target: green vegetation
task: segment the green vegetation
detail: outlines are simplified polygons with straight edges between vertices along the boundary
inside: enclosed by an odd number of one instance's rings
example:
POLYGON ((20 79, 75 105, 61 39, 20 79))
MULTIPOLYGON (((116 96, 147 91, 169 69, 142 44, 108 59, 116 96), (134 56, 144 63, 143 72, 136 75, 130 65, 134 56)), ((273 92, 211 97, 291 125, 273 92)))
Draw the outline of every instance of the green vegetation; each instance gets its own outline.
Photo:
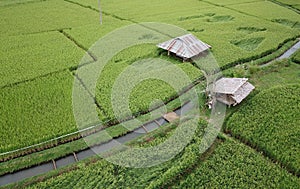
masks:
POLYGON ((16 86, 5 88, 0 90, 0 104, 1 116, 0 123, 1 127, 0 134, 0 152, 4 152, 27 146, 57 137, 61 135, 76 131, 76 127, 73 116, 72 107, 72 88, 73 76, 67 71, 37 79, 31 82, 27 82, 16 86))
POLYGON ((299 1, 295 0, 272 0, 272 1, 281 5, 285 5, 286 7, 290 7, 296 10, 300 11, 300 5, 299 1))
POLYGON ((242 31, 248 34, 254 33, 257 32, 266 31, 267 29, 266 28, 262 28, 250 27, 241 27, 237 28, 238 31, 242 31))
POLYGON ((0 3, 0 7, 5 6, 20 4, 28 3, 32 3, 38 1, 43 1, 41 0, 1 0, 0 3))
POLYGON ((256 38, 244 39, 237 41, 231 41, 231 43, 243 49, 248 51, 252 51, 256 49, 261 43, 264 39, 263 37, 260 37, 256 38))
POLYGON ((68 39, 58 32, 51 32, 47 33, 26 35, 12 36, 9 37, 1 35, 0 40, 0 76, 1 74, 0 82, 0 86, 8 85, 46 75, 50 73, 56 72, 73 67, 77 66, 81 58, 85 52, 81 49, 75 46, 73 42, 68 39))
POLYGON ((299 19, 299 15, 296 13, 286 8, 269 1, 263 1, 259 2, 256 2, 243 4, 231 5, 227 7, 229 7, 245 13, 265 19, 269 20, 278 19, 285 19, 295 21, 300 21, 299 19))
MULTIPOLYGON (((96 127, 80 133, 81 134, 76 134, 57 140, 52 141, 31 149, 16 152, 5 156, 1 156, 1 161, 3 160, 5 161, 1 163, 0 174, 1 175, 19 170, 36 165, 51 161, 53 159, 58 159, 74 152, 78 152, 87 148, 91 146, 107 142, 113 138, 117 138, 126 134, 141 126, 138 124, 133 120, 126 121, 126 128, 121 124, 111 126, 103 130, 99 131, 103 126, 96 127), (81 139, 77 139, 81 136, 85 136, 85 140, 81 139), (108 132, 109 136, 104 133, 108 132), (86 144, 87 140, 89 145, 86 144), (30 155, 26 155, 27 152, 30 155)), ((149 113, 139 117, 137 119, 143 123, 149 122, 162 116, 160 114, 156 114, 152 111, 151 116, 149 113)), ((167 111, 171 111, 181 106, 181 102, 177 99, 176 99, 166 104, 167 111)), ((182 99, 186 101, 189 100, 189 94, 187 93, 182 96, 182 99)), ((195 89, 202 90, 203 87, 197 88, 195 89)), ((164 130, 165 127, 168 128, 168 126, 164 126, 162 130, 164 130)), ((201 105, 203 103, 200 98, 201 105)), ((157 131, 161 133, 161 129, 157 131)))
POLYGON ((293 57, 292 60, 293 61, 296 63, 300 63, 300 50, 298 50, 293 57))
MULTIPOLYGON (((64 157, 75 152, 75 153, 88 148, 86 141, 89 141, 89 145, 91 146, 107 142, 114 138, 125 135, 130 131, 121 125, 115 125, 104 130, 88 136, 84 139, 75 140, 75 141, 64 144, 59 145, 55 147, 21 157, 7 161, 1 163, 0 175, 2 175, 36 165, 37 165, 64 157), (105 134, 106 132, 111 136, 105 134)), ((139 126, 132 125, 130 129, 133 130, 139 126)), ((82 133, 83 136, 86 133, 82 133)))
MULTIPOLYGON (((295 38, 300 35, 299 30, 282 25, 257 17, 250 16, 244 13, 226 8, 216 6, 205 1, 201 1, 191 0, 183 2, 176 2, 176 6, 170 9, 169 4, 175 3, 170 0, 161 2, 157 0, 144 2, 138 0, 134 0, 129 2, 125 2, 121 0, 114 0, 112 1, 103 1, 102 5, 106 13, 122 19, 123 21, 144 22, 160 22, 177 25, 191 32, 200 39, 212 46, 212 51, 220 66, 226 65, 236 61, 243 62, 246 60, 259 58, 277 49, 279 45, 288 39, 295 38), (265 38, 259 46, 255 49, 250 51, 246 50, 241 50, 241 48, 230 42, 235 40, 238 41, 251 38, 265 38), (246 28, 264 28, 264 32, 257 32, 249 33, 236 29, 241 27, 246 28), (207 22, 210 21, 222 21, 231 20, 228 22, 207 22), (228 56, 229 51, 234 56, 228 56), (127 7, 131 7, 129 12, 127 7), (147 7, 146 11, 142 7, 147 7)), ((268 4, 261 4, 263 11, 266 12, 275 12, 278 17, 269 19, 288 19, 297 21, 299 19, 297 14, 290 10, 281 7, 277 7, 278 5, 271 4, 271 8, 275 11, 270 11, 268 4)), ((77 3, 97 9, 97 2, 90 0, 73 0, 77 3)), ((78 34, 83 31, 74 31, 72 35, 78 35, 77 40, 84 41, 86 37, 78 34)), ((261 3, 256 1, 252 3, 240 4, 249 7, 248 4, 261 3)), ((89 31, 89 26, 87 26, 86 31, 89 31)), ((247 2, 252 2, 248 0, 247 2)))
POLYGON ((258 90, 262 90, 277 86, 283 86, 291 84, 295 84, 300 83, 300 65, 284 60, 285 61, 280 61, 259 69, 261 71, 258 71, 252 75, 251 76, 251 82, 253 82, 258 90))
MULTIPOLYGON (((277 60, 275 64, 274 62, 271 65, 270 62, 274 61, 274 60, 279 57, 285 52, 291 48, 298 40, 289 40, 289 41, 281 45, 279 49, 261 58, 255 59, 256 60, 251 59, 247 59, 246 58, 244 62, 241 62, 237 61, 222 67, 222 74, 228 77, 250 77, 253 72, 254 71, 258 69, 261 70, 265 70, 256 77, 258 81, 263 74, 268 74, 271 72, 275 72, 280 71, 282 67, 289 67, 291 62, 288 60, 278 61, 277 60), (264 69, 264 67, 268 68, 264 69), (265 66, 268 65, 270 66, 265 66), (271 68, 273 69, 268 69, 271 68)), ((272 77, 270 77, 270 80, 272 80, 272 77)), ((291 70, 292 72, 296 70, 291 70)), ((283 78, 278 78, 281 79, 285 79, 283 78)), ((268 77, 268 75, 265 76, 268 77)), ((292 67, 294 66, 293 64, 292 67)))
POLYGON ((261 150, 268 156, 278 161, 291 171, 298 175, 300 174, 300 162, 299 155, 300 151, 299 134, 300 134, 298 117, 300 108, 299 109, 300 99, 299 97, 300 89, 299 85, 288 85, 286 86, 273 88, 261 92, 248 102, 247 104, 240 108, 238 112, 234 113, 227 122, 225 132, 231 133, 235 137, 240 139, 246 143, 261 150))
POLYGON ((180 175, 178 179, 174 179, 174 182, 168 187, 173 188, 220 188, 261 188, 283 188, 287 187, 296 188, 300 187, 298 178, 292 176, 287 172, 282 170, 279 166, 274 164, 252 149, 240 143, 226 139, 225 141, 218 145, 214 151, 204 162, 200 161, 196 164, 196 166, 189 170, 187 175, 185 174, 180 175))
MULTIPOLYGON (((92 158, 98 160, 91 163, 90 161, 84 162, 84 161, 72 166, 80 172, 68 172, 57 177, 55 177, 40 183, 32 187, 50 187, 51 184, 54 187, 62 186, 66 184, 70 187, 78 187, 83 186, 88 187, 88 182, 90 187, 96 187, 105 188, 109 187, 113 188, 117 188, 120 186, 127 186, 146 187, 149 183, 155 179, 158 173, 163 173, 169 169, 169 168, 174 166, 174 168, 180 166, 182 170, 190 166, 190 164, 197 160, 197 156, 193 155, 193 153, 197 153, 196 149, 198 149, 203 130, 205 127, 205 122, 201 121, 194 137, 198 142, 190 145, 186 149, 184 154, 183 159, 177 158, 176 163, 172 161, 168 161, 163 164, 149 168, 143 169, 127 168, 115 165, 104 160, 97 158, 92 158), (83 177, 80 179, 75 179, 79 182, 74 182, 68 183, 73 179, 78 178, 83 177), (90 171, 90 174, 85 174, 85 176, 81 175, 86 171, 90 171), (99 178, 99 173, 101 175, 99 178)), ((130 143, 130 145, 145 146, 154 146, 163 141, 166 140, 176 127, 175 125, 169 125, 141 139, 139 139, 135 142, 130 143), (149 138, 152 138, 151 142, 149 142, 149 138)), ((177 169, 172 170, 172 174, 176 175, 180 173, 180 170, 177 169)), ((181 125, 183 130, 189 129, 188 124, 184 124, 186 125, 181 125)), ((74 168, 67 167, 62 169, 62 170, 74 169, 74 168)), ((49 174, 54 174, 57 176, 57 170, 49 174)), ((28 182, 31 182, 31 179, 28 179, 28 182)))
POLYGON ((223 16, 215 16, 207 20, 209 22, 226 22, 230 21, 234 19, 235 18, 229 15, 225 15, 223 16))
MULTIPOLYGON (((79 72, 78 64, 86 52, 90 51, 81 68, 86 69, 93 67, 103 52, 88 50, 97 41, 115 29, 135 23, 146 22, 157 22, 175 25, 187 30, 206 43, 212 46, 211 50, 226 76, 249 77, 256 89, 241 105, 230 109, 224 131, 231 135, 226 136, 221 134, 209 150, 204 154, 200 154, 199 149, 206 124, 210 112, 205 108, 206 97, 203 93, 206 83, 200 83, 196 89, 199 94, 200 107, 203 114, 195 135, 189 144, 173 159, 160 165, 144 169, 125 168, 95 157, 64 168, 11 185, 11 187, 50 188, 79 188, 83 187, 100 188, 190 188, 200 187, 209 188, 229 187, 257 188, 299 188, 300 163, 299 154, 299 100, 300 64, 299 50, 291 59, 260 66, 276 58, 293 45, 300 34, 300 18, 296 8, 300 9, 300 4, 294 0, 184 0, 155 0, 151 1, 131 0, 102 0, 103 24, 99 24, 98 2, 94 0, 0 0, 0 76, 0 153, 51 140, 50 142, 0 157, 0 175, 47 162, 87 148, 79 133, 69 134, 78 130, 74 118, 72 104, 72 85, 81 79, 73 76, 79 72), (53 138, 68 135, 59 139, 53 138)), ((160 50, 153 44, 141 44, 126 49, 113 56, 106 65, 97 82, 95 96, 89 96, 101 120, 105 122, 104 128, 97 127, 90 129, 82 134, 87 137, 90 145, 100 144, 126 134, 140 125, 128 121, 129 130, 117 124, 112 106, 112 93, 115 82, 120 79, 125 83, 118 88, 122 97, 133 82, 139 81, 130 92, 128 105, 134 117, 143 122, 149 121, 161 116, 161 112, 148 113, 149 109, 158 103, 171 101, 165 108, 171 112, 181 104, 174 89, 167 83, 155 78, 141 81, 139 77, 158 75, 168 77, 184 88, 203 75, 201 71, 192 64, 167 55, 167 52, 160 50), (181 73, 174 72, 163 61, 170 61, 171 65, 183 71, 191 81, 185 82, 180 80, 181 73), (158 68, 152 65, 143 66, 145 70, 138 70, 146 62, 154 58, 163 59, 158 68), (121 78, 122 74, 128 69, 132 69, 129 76, 121 78)), ((151 133, 128 144, 133 146, 150 147, 163 143, 178 129, 191 132, 189 121, 177 128, 176 123, 167 125, 151 133)), ((152 28, 150 32, 138 37, 137 41, 159 39, 154 34, 158 28, 152 28)), ((124 98, 120 98, 118 109, 125 120, 129 115, 125 111, 124 98)), ((80 84, 81 92, 87 94, 90 87, 80 84)), ((176 36, 173 31, 164 31, 164 35, 176 36)), ((91 115, 86 115, 80 122, 89 121, 91 115)), ((191 99, 189 94, 184 94, 184 101, 191 99)), ((95 119, 90 125, 98 123, 95 119)), ((173 150, 173 145, 166 150, 173 150)), ((121 40, 113 43, 119 45, 121 40)), ((129 156, 125 152, 124 159, 129 156)))
POLYGON ((233 0, 200 0, 204 2, 208 2, 216 5, 225 6, 233 4, 245 4, 253 2, 265 1, 263 0, 237 0, 239 1, 233 0))
MULTIPOLYGON (((192 143, 186 147, 184 151, 174 159, 161 165, 143 169, 127 168, 121 167, 100 159, 94 158, 88 161, 81 162, 71 167, 64 168, 59 171, 55 171, 45 176, 33 178, 19 184, 27 185, 35 180, 42 181, 35 184, 30 184, 28 188, 74 187, 79 187, 84 185, 87 188, 113 188, 130 187, 135 186, 135 188, 163 188, 168 187, 177 188, 212 187, 221 186, 236 187, 240 186, 249 187, 281 187, 288 186, 297 188, 299 185, 298 178, 289 174, 288 172, 282 169, 277 165, 266 159, 262 155, 257 153, 252 149, 244 145, 229 139, 219 139, 210 151, 202 156, 197 155, 200 140, 197 136, 192 143), (57 175, 51 179, 51 175, 57 175)), ((148 136, 138 140, 139 142, 135 145, 144 146, 148 146, 155 145, 166 139, 171 133, 164 132, 159 135, 153 136, 148 136)), ((16 187, 19 185, 11 185, 11 187, 16 187)))
MULTIPOLYGON (((98 80, 97 87, 96 100, 105 108, 105 115, 107 115, 107 119, 111 120, 115 119, 111 99, 112 90, 116 80, 127 68, 135 62, 134 66, 139 66, 144 63, 137 60, 145 59, 146 63, 150 61, 150 57, 154 58, 156 57, 166 59, 163 57, 158 54, 156 48, 153 44, 147 44, 145 45, 138 45, 127 49, 117 54, 106 66, 98 80)), ((149 110, 151 103, 157 99, 167 102, 172 97, 177 95, 177 92, 168 84, 163 81, 154 79, 148 79, 141 82, 138 82, 131 92, 129 98, 129 106, 133 115, 137 115, 141 112, 145 112, 149 110)), ((136 72, 132 71, 131 76, 132 77, 124 78, 123 82, 128 83, 119 87, 128 87, 130 83, 134 82, 132 79, 134 74, 136 79, 143 74, 151 72, 154 74, 158 73, 161 75, 172 76, 172 70, 170 70, 169 66, 163 65, 159 68, 148 67, 143 66, 143 69, 146 69, 142 74, 141 71, 136 72)), ((170 61, 174 63, 176 67, 185 72, 190 78, 190 82, 202 76, 202 72, 190 64, 188 63, 183 64, 179 61, 170 58, 166 58, 170 61)), ((182 84, 181 82, 182 89, 188 85, 189 83, 182 84)), ((176 81, 179 79, 173 78, 169 78, 176 81)), ((125 118, 129 115, 123 115, 122 118, 125 118)), ((125 89, 119 89, 119 91, 125 91, 125 89)), ((122 110, 122 107, 118 108, 122 110)), ((133 69, 132 66, 129 68, 133 69)))
POLYGON ((293 7, 299 10, 300 10, 300 4, 296 4, 298 5, 294 5, 293 7))
POLYGON ((300 4, 297 0, 274 0, 288 5, 293 5, 300 4))
POLYGON ((294 28, 300 29, 300 22, 298 21, 294 21, 286 19, 274 19, 271 21, 278 23, 289 27, 294 28))
POLYGON ((1 15, 5 15, 5 19, 0 19, 1 30, 0 32, 1 36, 26 34, 49 31, 60 30, 88 24, 94 24, 99 23, 98 16, 97 12, 89 11, 89 10, 64 1, 58 0, 52 0, 50 1, 38 1, 34 3, 24 4, 19 4, 12 6, 0 7, 1 11, 1 15))
POLYGON ((100 26, 99 22, 90 24, 73 27, 72 29, 68 30, 64 30, 64 33, 65 32, 78 42, 78 43, 82 45, 87 49, 89 48, 100 39, 107 34, 118 28, 131 24, 131 22, 120 20, 108 15, 103 15, 103 24, 101 25, 100 26))

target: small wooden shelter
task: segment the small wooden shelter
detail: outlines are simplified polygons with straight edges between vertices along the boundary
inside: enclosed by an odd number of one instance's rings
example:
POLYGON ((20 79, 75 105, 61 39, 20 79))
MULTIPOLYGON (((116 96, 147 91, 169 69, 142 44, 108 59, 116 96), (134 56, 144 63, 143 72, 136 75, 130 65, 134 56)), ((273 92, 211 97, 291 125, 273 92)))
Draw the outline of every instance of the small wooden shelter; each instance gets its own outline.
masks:
POLYGON ((242 102, 242 100, 246 98, 255 88, 251 83, 249 83, 247 78, 222 78, 215 82, 215 83, 211 90, 215 93, 216 99, 216 100, 230 106, 232 105, 235 106, 240 103, 242 102))
POLYGON ((202 53, 206 51, 212 47, 198 39, 193 35, 192 34, 188 34, 170 40, 159 44, 156 46, 158 47, 168 51, 169 56, 171 52, 172 53, 181 58, 183 58, 183 60, 191 59, 191 58, 199 56, 202 53))

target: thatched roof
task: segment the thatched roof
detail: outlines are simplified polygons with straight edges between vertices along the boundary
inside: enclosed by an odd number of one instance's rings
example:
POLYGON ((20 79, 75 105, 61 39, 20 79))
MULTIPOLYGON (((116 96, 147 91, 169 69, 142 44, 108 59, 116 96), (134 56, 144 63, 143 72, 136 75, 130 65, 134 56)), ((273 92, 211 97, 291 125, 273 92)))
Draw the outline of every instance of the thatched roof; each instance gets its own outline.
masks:
POLYGON ((193 35, 191 34, 186 34, 188 35, 181 36, 157 45, 157 47, 161 48, 176 54, 178 56, 184 58, 189 58, 187 59, 194 57, 207 50, 212 47, 198 39, 193 35))
POLYGON ((232 97, 238 104, 242 102, 242 100, 246 98, 251 92, 251 91, 255 89, 255 87, 251 84, 248 82, 247 82, 239 88, 232 96, 232 97))
POLYGON ((255 88, 251 83, 249 83, 247 78, 222 78, 217 81, 213 87, 213 92, 217 93, 217 99, 222 102, 229 105, 236 105, 242 102, 242 100, 246 98, 255 88))
POLYGON ((234 94, 239 88, 245 84, 248 80, 247 78, 222 78, 217 81, 216 82, 213 91, 217 93, 230 94, 234 94))

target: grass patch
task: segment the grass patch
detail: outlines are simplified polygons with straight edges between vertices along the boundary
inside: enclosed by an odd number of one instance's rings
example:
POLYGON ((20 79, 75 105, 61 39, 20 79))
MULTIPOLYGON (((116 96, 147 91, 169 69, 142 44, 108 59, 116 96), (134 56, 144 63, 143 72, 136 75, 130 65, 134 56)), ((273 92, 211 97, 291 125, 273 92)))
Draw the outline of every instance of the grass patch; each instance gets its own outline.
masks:
POLYGON ((257 88, 262 90, 268 88, 270 88, 276 86, 282 86, 290 84, 299 83, 300 83, 300 65, 294 63, 290 63, 288 63, 287 59, 286 61, 282 61, 274 63, 268 66, 259 69, 261 70, 251 76, 251 80, 257 88))
POLYGON ((231 41, 231 43, 239 47, 244 50, 248 51, 252 51, 256 49, 262 42, 265 38, 263 37, 259 37, 255 38, 251 38, 239 40, 235 40, 231 41))
POLYGON ((291 28, 294 28, 299 29, 300 27, 300 22, 296 21, 292 21, 287 19, 273 19, 272 21, 276 23, 278 23, 282 25, 287 26, 291 28))
POLYGON ((204 16, 212 17, 216 15, 216 13, 205 13, 204 16))
POLYGON ((181 21, 194 19, 201 18, 205 17, 203 16, 205 15, 192 15, 194 16, 181 17, 177 20, 181 21))
POLYGON ((235 18, 233 16, 229 15, 225 15, 221 16, 215 16, 209 19, 207 19, 207 22, 228 22, 233 20, 235 18))
POLYGON ((250 27, 241 27, 237 28, 237 30, 245 33, 249 34, 257 32, 265 31, 268 29, 264 28, 250 27))
POLYGON ((195 33, 203 32, 205 30, 203 29, 199 29, 191 28, 193 29, 189 29, 186 31, 193 32, 197 32, 195 33))

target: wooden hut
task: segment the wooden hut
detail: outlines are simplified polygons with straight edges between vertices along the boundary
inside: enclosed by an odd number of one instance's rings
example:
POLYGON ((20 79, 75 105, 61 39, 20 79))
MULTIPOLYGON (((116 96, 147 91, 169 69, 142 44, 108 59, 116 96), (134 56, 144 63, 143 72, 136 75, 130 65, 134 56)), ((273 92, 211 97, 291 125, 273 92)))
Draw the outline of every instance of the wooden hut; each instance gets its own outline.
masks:
POLYGON ((215 82, 214 87, 213 85, 211 89, 215 94, 216 100, 230 106, 235 106, 240 103, 242 102, 242 100, 246 98, 255 88, 251 83, 249 83, 247 78, 222 78, 215 82))
POLYGON ((168 51, 169 56, 171 52, 172 53, 181 58, 185 61, 194 57, 196 57, 205 52, 212 47, 198 39, 193 35, 192 34, 188 34, 170 40, 159 44, 156 46, 158 47, 168 51))

